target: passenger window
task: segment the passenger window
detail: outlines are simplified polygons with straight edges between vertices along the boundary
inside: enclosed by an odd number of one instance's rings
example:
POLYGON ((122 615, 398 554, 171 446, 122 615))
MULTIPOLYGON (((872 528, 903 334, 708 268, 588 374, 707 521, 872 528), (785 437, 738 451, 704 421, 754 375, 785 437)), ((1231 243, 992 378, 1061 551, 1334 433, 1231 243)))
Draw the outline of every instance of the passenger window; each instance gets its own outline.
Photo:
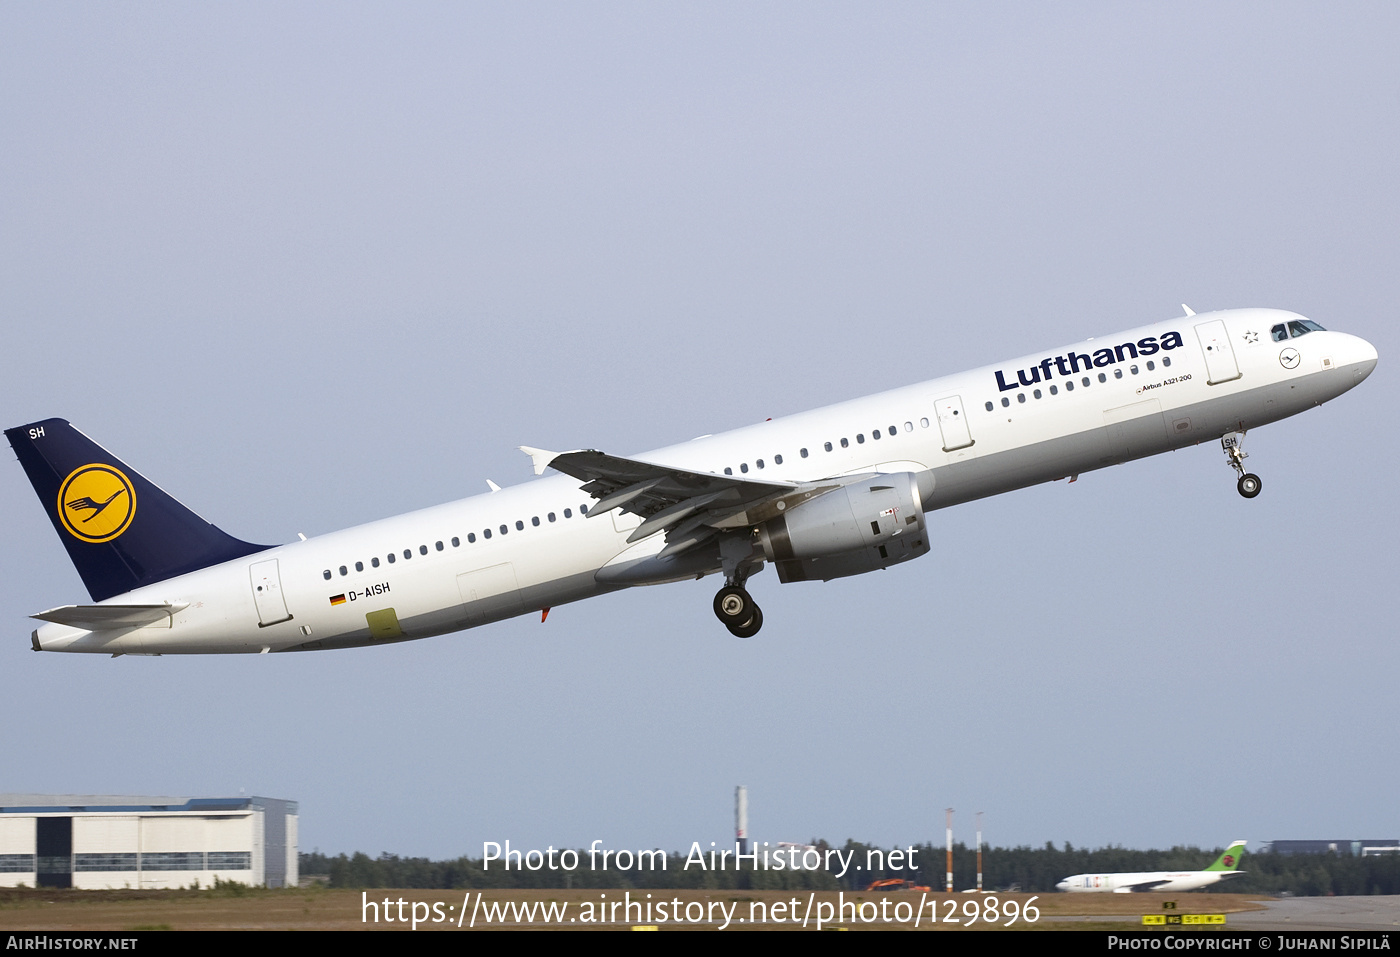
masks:
POLYGON ((364 568, 363 562, 357 561, 355 564, 356 572, 363 572, 364 568))
POLYGON ((403 556, 405 560, 411 559, 412 553, 412 549, 405 549, 403 552, 403 556))
POLYGON ((1009 407, 1010 403, 1009 398, 1003 396, 1001 399, 1001 403, 1004 408, 1009 407))
POLYGON ((1165 357, 1161 360, 1164 367, 1168 367, 1171 365, 1171 361, 1170 357, 1165 357))
POLYGON ((437 551, 444 551, 444 545, 442 541, 438 541, 434 544, 437 551))
POLYGON ((913 426, 912 421, 905 421, 904 428, 906 432, 912 432, 913 426))
POLYGON ((1098 374, 1098 381, 1101 383, 1105 383, 1107 380, 1106 374, 1102 372, 1098 374))
POLYGON ((920 424, 922 428, 928 428, 930 423, 929 424, 929 419, 925 417, 920 419, 920 424))
POLYGON ((763 469, 765 466, 763 459, 756 459, 756 465, 758 469, 763 469))
POLYGON ((1148 360, 1146 364, 1147 371, 1153 371, 1155 368, 1155 364, 1152 360, 1148 360))
POLYGON ((565 508, 563 512, 564 517, 567 519, 572 517, 571 509, 565 508))
POLYGON ((1121 379, 1123 376, 1122 369, 1114 369, 1114 377, 1117 379, 1121 379))
POLYGON ((491 529, 487 528, 483 530, 483 538, 488 540, 492 537, 492 533, 491 529))
POLYGON ((549 512, 547 515, 547 519, 550 523, 554 523, 556 520, 556 514, 553 512, 549 512))
POLYGON ((1024 403, 1026 400, 1024 393, 1018 393, 1017 398, 1018 403, 1024 403))
POLYGON ((475 543, 476 539, 475 533, 469 533, 467 537, 468 543, 475 543))
POLYGON ((741 473, 745 473, 745 474, 749 471, 747 463, 741 463, 740 468, 741 473))
POLYGON ((420 545, 419 551, 421 555, 427 555, 428 549, 426 545, 420 545))
POLYGON ((897 431, 896 426, 892 425, 887 429, 889 437, 895 437, 897 431))
POLYGON ((832 443, 828 441, 828 442, 824 443, 824 447, 826 452, 832 452, 833 448, 832 443))
POLYGON ((533 516, 531 520, 533 526, 538 527, 540 524, 540 520, 538 516, 533 516))
POLYGON ((856 438, 858 444, 864 444, 865 440, 864 434, 857 434, 856 438))
POLYGON ((1066 391, 1073 391, 1075 386, 1072 380, 1068 380, 1065 384, 1066 391))
POLYGON ((1136 375, 1139 373, 1138 365, 1134 364, 1134 365, 1130 366, 1130 370, 1131 374, 1136 375))
POLYGON ((373 557, 371 561, 371 567, 378 568, 380 564, 378 557, 373 557))
POLYGON ((987 411, 991 412, 994 408, 994 404, 990 401, 987 401, 985 405, 987 411))
POLYGON ((1089 377, 1085 376, 1082 380, 1082 385, 1086 388, 1090 386, 1091 382, 1089 377))
POLYGON ((524 524, 522 520, 518 520, 514 523, 517 530, 523 530, 524 524))
POLYGON ((775 465, 779 465, 783 464, 783 458, 781 454, 776 454, 774 457, 775 465))
POLYGON ((584 504, 580 506, 579 511, 581 515, 587 515, 588 511, 588 505, 584 504))
POLYGON ((339 574, 343 577, 348 574, 348 570, 346 566, 339 566, 339 574))
POLYGON ((387 555, 387 559, 390 564, 396 563, 396 558, 393 552, 387 555))
POLYGON ((503 536, 508 534, 508 525, 503 524, 499 526, 499 533, 503 536))
POLYGON ((849 442, 847 438, 844 437, 840 439, 840 444, 843 449, 849 447, 849 442))
POLYGON ((323 573, 324 580, 330 580, 332 577, 332 573, 330 569, 326 569, 323 573))
POLYGON ((1033 395, 1036 400, 1042 398, 1042 393, 1040 389, 1033 390, 1033 395))
POLYGON ((460 539, 454 536, 451 541, 453 548, 460 547, 460 539))
POLYGON ((1052 396, 1058 394, 1058 389, 1056 385, 1049 385, 1049 391, 1052 396))
POLYGON ((725 475, 732 475, 733 473, 732 467, 725 467, 724 472, 725 475))
POLYGON ((809 457, 808 449, 804 447, 804 448, 800 449, 800 457, 805 458, 809 457))
POLYGON ((875 429, 872 434, 873 439, 877 440, 881 438, 881 432, 879 429, 875 429))

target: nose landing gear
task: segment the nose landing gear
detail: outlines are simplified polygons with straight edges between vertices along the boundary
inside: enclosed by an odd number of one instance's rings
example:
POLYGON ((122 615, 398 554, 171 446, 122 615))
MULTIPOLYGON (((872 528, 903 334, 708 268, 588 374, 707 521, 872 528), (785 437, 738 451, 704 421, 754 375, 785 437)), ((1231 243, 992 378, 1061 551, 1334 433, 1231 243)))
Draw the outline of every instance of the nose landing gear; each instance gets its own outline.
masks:
POLYGON ((1238 474, 1237 490, 1242 497, 1249 499, 1256 497, 1262 489, 1262 481, 1257 475, 1244 471, 1243 460, 1249 456, 1241 450, 1245 432, 1227 432, 1221 439, 1222 448, 1230 465, 1238 474))

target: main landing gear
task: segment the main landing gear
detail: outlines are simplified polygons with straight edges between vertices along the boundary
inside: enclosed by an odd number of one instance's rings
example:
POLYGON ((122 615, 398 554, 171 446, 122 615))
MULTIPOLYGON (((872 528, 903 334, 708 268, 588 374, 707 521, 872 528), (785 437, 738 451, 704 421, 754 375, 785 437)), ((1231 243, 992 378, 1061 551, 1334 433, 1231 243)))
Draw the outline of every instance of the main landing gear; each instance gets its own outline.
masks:
POLYGON ((745 639, 754 637, 763 625, 762 612, 744 587, 747 578, 763 567, 761 554, 756 557, 752 535, 746 531, 722 535, 719 542, 722 570, 726 584, 715 596, 713 606, 716 616, 735 637, 745 639))
POLYGON ((1226 433, 1221 440, 1222 447, 1231 466, 1239 475, 1237 486, 1240 495, 1247 499, 1255 498, 1262 489, 1262 481, 1257 475, 1244 471, 1243 460, 1249 456, 1242 449, 1242 443, 1245 433, 1242 431, 1226 433))
POLYGON ((763 625, 763 618, 761 610, 744 588, 740 585, 727 585, 717 593, 713 605, 716 616, 735 637, 746 639, 755 636, 763 625))

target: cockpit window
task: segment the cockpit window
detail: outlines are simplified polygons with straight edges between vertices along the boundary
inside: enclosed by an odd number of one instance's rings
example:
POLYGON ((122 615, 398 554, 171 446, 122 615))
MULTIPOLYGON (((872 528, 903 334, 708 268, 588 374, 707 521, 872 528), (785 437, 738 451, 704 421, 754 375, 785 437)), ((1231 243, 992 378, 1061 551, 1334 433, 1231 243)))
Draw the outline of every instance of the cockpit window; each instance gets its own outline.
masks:
POLYGON ((1279 324, 1272 327, 1271 334, 1272 340, 1276 342, 1285 341, 1289 338, 1286 325, 1279 324))
POLYGON ((1306 334, 1312 331, 1325 331, 1321 325, 1311 320, 1300 320, 1296 321, 1290 321, 1288 325, 1291 335, 1295 338, 1306 334))

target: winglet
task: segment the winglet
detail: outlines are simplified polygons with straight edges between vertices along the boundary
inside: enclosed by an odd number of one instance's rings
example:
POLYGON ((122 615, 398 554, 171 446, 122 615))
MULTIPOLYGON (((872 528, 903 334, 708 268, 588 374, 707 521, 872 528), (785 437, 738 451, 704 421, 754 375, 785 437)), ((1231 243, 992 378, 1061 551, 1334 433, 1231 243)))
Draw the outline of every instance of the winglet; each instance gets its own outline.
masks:
POLYGON ((560 453, 524 446, 518 448, 531 457, 535 475, 542 475, 552 460, 557 457, 560 453))

